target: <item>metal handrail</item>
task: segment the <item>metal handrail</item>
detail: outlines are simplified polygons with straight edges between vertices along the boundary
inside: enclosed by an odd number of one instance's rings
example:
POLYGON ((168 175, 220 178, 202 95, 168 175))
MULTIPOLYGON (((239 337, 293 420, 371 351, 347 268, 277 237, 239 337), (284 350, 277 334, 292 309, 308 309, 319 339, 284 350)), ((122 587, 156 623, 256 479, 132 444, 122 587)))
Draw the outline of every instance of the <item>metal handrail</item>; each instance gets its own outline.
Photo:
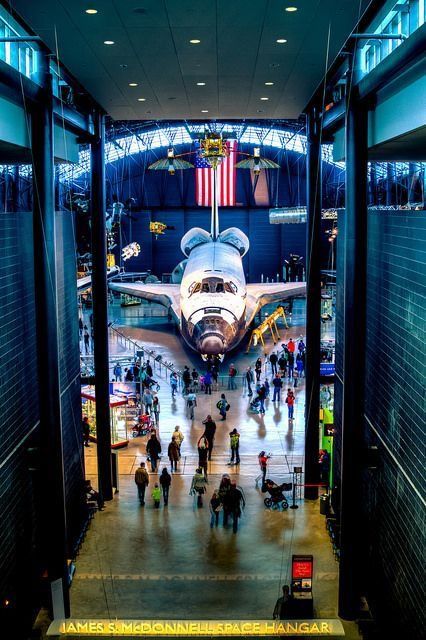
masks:
POLYGON ((150 349, 138 343, 124 334, 113 326, 114 322, 110 322, 109 327, 126 345, 130 345, 127 348, 133 347, 133 354, 136 359, 136 351, 142 351, 144 359, 146 353, 152 360, 152 365, 154 372, 158 366, 160 375, 162 372, 162 367, 164 367, 166 374, 166 381, 167 379, 167 372, 169 372, 169 378, 171 373, 175 373, 178 377, 178 381, 181 382, 181 372, 174 367, 175 366, 158 358, 158 354, 152 349, 150 349))

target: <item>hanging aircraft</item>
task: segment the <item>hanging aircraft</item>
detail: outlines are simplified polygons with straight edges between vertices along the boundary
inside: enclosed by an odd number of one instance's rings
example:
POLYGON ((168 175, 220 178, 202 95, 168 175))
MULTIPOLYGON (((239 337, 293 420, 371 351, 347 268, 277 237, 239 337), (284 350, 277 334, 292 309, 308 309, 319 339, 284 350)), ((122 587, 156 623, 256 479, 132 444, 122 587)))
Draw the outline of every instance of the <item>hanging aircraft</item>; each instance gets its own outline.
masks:
MULTIPOLYGON (((109 281, 109 289, 161 304, 171 311, 187 344, 203 356, 223 355, 238 345, 260 308, 267 304, 306 294, 306 284, 301 282, 283 283, 246 283, 242 259, 249 249, 249 238, 239 229, 234 226, 219 232, 219 220, 217 179, 217 167, 229 153, 229 148, 222 136, 209 132, 200 142, 200 156, 210 164, 213 174, 213 191, 210 232, 201 228, 192 228, 181 239, 181 249, 186 258, 174 271, 181 274, 181 282, 173 284, 151 284, 109 281)), ((162 168, 169 171, 175 157, 170 149, 167 159, 162 168)), ((158 161, 153 168, 158 168, 158 161)))

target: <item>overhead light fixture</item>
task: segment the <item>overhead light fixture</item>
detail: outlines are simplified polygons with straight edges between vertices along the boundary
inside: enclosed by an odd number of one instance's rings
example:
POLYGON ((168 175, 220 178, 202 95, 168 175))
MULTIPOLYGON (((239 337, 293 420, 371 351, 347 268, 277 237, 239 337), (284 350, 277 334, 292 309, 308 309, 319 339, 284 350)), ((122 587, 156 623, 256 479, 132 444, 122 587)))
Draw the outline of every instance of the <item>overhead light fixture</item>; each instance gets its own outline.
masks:
POLYGON ((201 110, 201 113, 207 113, 210 111, 203 109, 205 110, 201 110))
POLYGON ((197 44, 201 43, 201 40, 197 39, 191 39, 189 42, 192 44, 197 44))
POLYGON ((197 82, 197 84, 196 82, 197 86, 204 86, 207 84, 204 82, 197 82))
POLYGON ((130 84, 129 82, 129 87, 137 87, 138 85, 138 83, 131 82, 130 84))
POLYGON ((140 102, 142 102, 146 101, 146 98, 138 98, 139 103, 140 102))
POLYGON ((261 97, 260 100, 263 101, 267 101, 270 99, 267 97, 261 97))
POLYGON ((287 41, 286 39, 280 38, 281 39, 277 39, 276 42, 280 44, 286 43, 287 41))
POLYGON ((98 10, 96 9, 89 8, 85 10, 85 13, 90 15, 94 15, 98 13, 98 10))
POLYGON ((104 43, 106 45, 114 45, 115 43, 114 41, 110 40, 105 40, 104 43))
POLYGON ((274 84, 274 82, 265 82, 265 84, 264 82, 265 86, 273 86, 274 84))
POLYGON ((293 6, 288 6, 290 7, 286 7, 285 10, 287 12, 295 12, 299 9, 297 7, 293 6))

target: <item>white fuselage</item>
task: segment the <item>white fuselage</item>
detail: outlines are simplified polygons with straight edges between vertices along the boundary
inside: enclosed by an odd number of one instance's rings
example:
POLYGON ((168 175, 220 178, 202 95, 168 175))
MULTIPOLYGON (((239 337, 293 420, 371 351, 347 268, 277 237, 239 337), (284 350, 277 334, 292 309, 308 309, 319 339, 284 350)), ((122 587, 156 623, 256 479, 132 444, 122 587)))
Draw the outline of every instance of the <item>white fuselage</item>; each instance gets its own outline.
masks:
POLYGON ((216 241, 197 245, 190 253, 181 284, 180 290, 181 298, 181 323, 183 335, 190 346, 207 355, 225 352, 237 344, 241 338, 245 327, 246 285, 241 256, 238 250, 234 246, 216 241))

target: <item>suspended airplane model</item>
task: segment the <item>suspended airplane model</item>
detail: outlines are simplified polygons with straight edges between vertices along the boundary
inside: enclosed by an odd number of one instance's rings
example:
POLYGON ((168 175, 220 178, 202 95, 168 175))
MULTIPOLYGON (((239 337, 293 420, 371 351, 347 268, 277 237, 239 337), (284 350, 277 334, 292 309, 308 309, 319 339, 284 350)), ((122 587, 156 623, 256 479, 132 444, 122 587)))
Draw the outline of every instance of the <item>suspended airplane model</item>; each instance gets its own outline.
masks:
MULTIPOLYGON (((232 227, 220 232, 219 227, 217 176, 217 167, 229 153, 228 145, 221 135, 209 132, 200 142, 199 155, 209 163, 213 172, 213 195, 211 209, 211 225, 210 232, 198 227, 190 229, 181 239, 181 249, 187 259, 177 266, 174 273, 183 272, 180 284, 154 284, 109 282, 110 289, 161 304, 171 310, 188 345, 205 357, 212 355, 221 356, 238 345, 259 309, 266 304, 305 294, 305 283, 270 283, 246 284, 242 259, 249 249, 249 239, 239 228, 232 227)), ((175 157, 173 150, 169 149, 167 159, 158 161, 148 168, 166 170, 173 174, 176 169, 190 168, 194 165, 175 157)), ((262 158, 256 153, 235 166, 260 171, 261 167, 278 168, 277 164, 262 158)))

